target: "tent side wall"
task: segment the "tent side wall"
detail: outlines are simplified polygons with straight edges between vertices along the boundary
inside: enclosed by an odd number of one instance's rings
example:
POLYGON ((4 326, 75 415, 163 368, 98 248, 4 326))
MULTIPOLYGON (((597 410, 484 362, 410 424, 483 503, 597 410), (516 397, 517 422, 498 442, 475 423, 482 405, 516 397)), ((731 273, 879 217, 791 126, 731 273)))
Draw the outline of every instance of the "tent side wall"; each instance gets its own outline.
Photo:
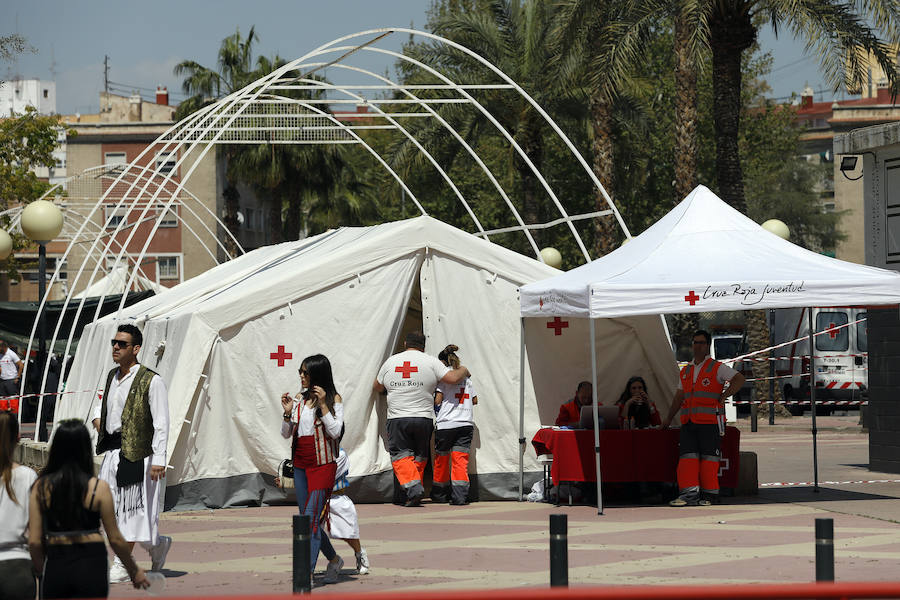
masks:
POLYGON ((419 271, 422 253, 416 253, 312 294, 293 304, 253 318, 222 331, 207 363, 207 389, 192 390, 193 405, 188 413, 189 429, 180 439, 171 462, 175 468, 166 495, 166 506, 181 509, 235 506, 286 499, 273 485, 278 464, 290 455, 290 441, 281 436, 281 394, 299 391, 298 367, 305 356, 322 353, 330 359, 337 388, 343 399, 346 432, 341 444, 348 450, 352 475, 366 475, 363 496, 380 501, 389 498, 391 462, 380 434, 385 428, 386 407, 382 398, 372 393, 372 383, 384 359, 391 353, 396 334, 405 316, 410 293, 419 271))

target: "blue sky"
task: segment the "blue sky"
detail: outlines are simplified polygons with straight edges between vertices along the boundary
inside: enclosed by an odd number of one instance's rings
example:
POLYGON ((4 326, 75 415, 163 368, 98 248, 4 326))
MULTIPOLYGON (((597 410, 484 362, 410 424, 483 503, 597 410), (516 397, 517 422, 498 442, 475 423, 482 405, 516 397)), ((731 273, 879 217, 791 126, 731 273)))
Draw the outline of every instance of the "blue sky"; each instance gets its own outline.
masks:
MULTIPOLYGON (((179 79, 172 74, 173 65, 186 58, 213 67, 220 41, 239 27, 244 34, 253 25, 259 37, 258 53, 294 58, 339 36, 378 27, 395 26, 422 28, 431 0, 332 0, 326 3, 301 0, 290 2, 231 0, 202 1, 196 0, 157 0, 151 3, 139 3, 127 0, 75 2, 68 0, 4 0, 4 21, 0 34, 20 32, 39 52, 21 56, 16 63, 0 65, 0 76, 5 79, 15 75, 51 79, 51 62, 55 62, 57 89, 57 110, 62 113, 86 113, 98 111, 98 94, 103 88, 103 57, 109 55, 109 78, 124 95, 134 88, 147 88, 144 96, 150 96, 157 85, 167 85, 174 103, 182 98, 179 79)), ((802 47, 786 36, 776 42, 769 29, 761 34, 762 47, 774 51, 774 70, 770 82, 775 97, 784 97, 801 90, 807 81, 816 90, 825 88, 814 58, 803 56, 802 47)), ((389 57, 369 56, 355 63, 381 74, 392 66, 389 57)), ((395 35, 380 46, 399 50, 406 36, 395 35)))

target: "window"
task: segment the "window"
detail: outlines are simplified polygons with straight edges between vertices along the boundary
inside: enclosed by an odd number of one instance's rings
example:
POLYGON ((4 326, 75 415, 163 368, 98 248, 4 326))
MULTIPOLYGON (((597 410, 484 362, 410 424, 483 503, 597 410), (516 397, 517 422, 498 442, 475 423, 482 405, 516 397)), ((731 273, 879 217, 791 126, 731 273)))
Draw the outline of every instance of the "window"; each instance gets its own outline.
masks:
POLYGON ((175 205, 166 209, 164 205, 159 205, 158 210, 160 213, 165 210, 165 213, 160 221, 160 227, 178 227, 178 219, 175 205))
POLYGON ((49 94, 49 93, 47 89, 44 89, 43 92, 43 98, 47 99, 49 94))
POLYGON ((822 204, 823 210, 823 212, 828 213, 833 213, 835 210, 836 206, 834 202, 826 202, 822 204))
POLYGON ((155 162, 156 168, 159 173, 165 175, 169 175, 175 170, 175 166, 177 159, 177 152, 161 152, 157 154, 155 162))
POLYGON ((128 164, 125 152, 105 152, 104 155, 104 163, 108 165, 126 165, 128 164))
MULTIPOLYGON (((39 259, 37 255, 20 255, 16 260, 18 270, 24 280, 31 282, 38 282, 39 276, 39 272, 38 263, 39 259)), ((57 258, 48 256, 46 259, 46 280, 49 281, 55 271, 57 264, 57 258)), ((62 262, 58 279, 63 280, 67 279, 66 263, 62 262)))
POLYGON ((127 219, 128 209, 124 207, 115 208, 115 205, 111 205, 107 206, 104 206, 104 213, 105 227, 109 229, 118 227, 121 223, 123 226, 127 225, 127 219))
MULTIPOLYGON (((816 336, 816 349, 823 351, 847 351, 849 347, 849 339, 848 328, 845 328, 816 336)), ((846 312, 828 311, 830 312, 820 311, 816 317, 816 333, 836 326, 845 325, 849 322, 848 316, 846 312)))
POLYGON ((159 279, 179 279, 178 266, 178 256, 164 256, 162 257, 158 257, 158 265, 159 279))
POLYGON ((248 208, 243 211, 246 216, 245 222, 244 224, 247 229, 252 231, 256 229, 255 222, 255 213, 254 209, 248 208))
MULTIPOLYGON (((867 320, 856 323, 857 350, 861 352, 867 352, 867 320)), ((857 314, 857 319, 867 319, 867 313, 865 312, 861 312, 857 314)))

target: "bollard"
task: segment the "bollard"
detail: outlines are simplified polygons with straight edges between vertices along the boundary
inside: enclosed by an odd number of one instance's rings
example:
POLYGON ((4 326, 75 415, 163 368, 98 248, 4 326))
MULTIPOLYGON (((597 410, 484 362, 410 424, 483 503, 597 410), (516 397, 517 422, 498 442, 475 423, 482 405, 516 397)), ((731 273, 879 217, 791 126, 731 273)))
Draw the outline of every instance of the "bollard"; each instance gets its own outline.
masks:
POLYGON ((568 582, 567 535, 567 515, 563 514, 550 514, 550 583, 551 587, 568 587, 568 582))
POLYGON ((311 593, 311 571, 310 566, 311 554, 310 515, 293 515, 293 594, 311 593))
POLYGON ((834 582, 834 555, 833 532, 833 519, 829 518, 815 518, 815 538, 816 582, 834 582))

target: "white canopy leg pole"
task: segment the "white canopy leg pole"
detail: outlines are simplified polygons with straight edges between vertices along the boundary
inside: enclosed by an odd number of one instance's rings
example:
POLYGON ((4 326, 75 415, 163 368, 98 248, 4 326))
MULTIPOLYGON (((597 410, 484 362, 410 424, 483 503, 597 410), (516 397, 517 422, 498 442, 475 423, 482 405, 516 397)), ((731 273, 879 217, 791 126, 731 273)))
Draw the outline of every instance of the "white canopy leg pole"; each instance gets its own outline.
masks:
POLYGON ((595 320, 590 317, 590 338, 591 360, 592 386, 593 417, 594 431, 594 443, 597 493, 598 515, 603 515, 603 506, 601 486, 600 452, 599 439, 598 398, 597 375, 597 367, 595 341, 595 320))
POLYGON ((520 348, 520 396, 519 419, 519 466, 520 470, 519 493, 519 501, 522 501, 524 497, 524 459, 525 447, 524 426, 525 388, 524 382, 525 378, 525 324, 524 317, 520 317, 520 337, 521 341, 520 348))
POLYGON ((814 329, 813 308, 808 308, 809 348, 809 360, 810 380, 809 384, 812 415, 812 430, 813 452, 814 476, 814 492, 819 493, 818 478, 817 444, 816 409, 816 390, 815 379, 816 381, 814 334, 814 329))

